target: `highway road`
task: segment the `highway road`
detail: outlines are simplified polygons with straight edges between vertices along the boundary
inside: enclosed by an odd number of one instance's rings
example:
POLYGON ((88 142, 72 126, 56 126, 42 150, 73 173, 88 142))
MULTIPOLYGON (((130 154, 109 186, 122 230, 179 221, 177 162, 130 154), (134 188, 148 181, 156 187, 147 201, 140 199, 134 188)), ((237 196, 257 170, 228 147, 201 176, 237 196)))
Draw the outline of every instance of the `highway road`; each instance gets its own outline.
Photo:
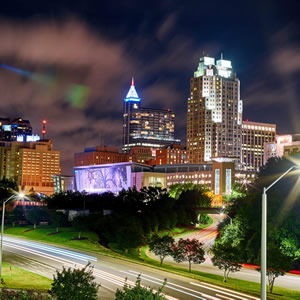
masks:
POLYGON ((100 255, 93 255, 80 251, 72 251, 62 248, 47 245, 18 238, 5 236, 3 241, 4 251, 4 261, 42 275, 51 278, 57 269, 61 270, 63 266, 74 268, 81 268, 89 262, 95 267, 93 271, 97 282, 101 284, 99 295, 101 299, 114 299, 115 290, 122 288, 126 277, 128 284, 133 284, 136 280, 137 276, 141 273, 142 285, 152 287, 156 290, 161 286, 165 278, 167 278, 167 283, 163 291, 167 295, 168 299, 211 299, 215 300, 220 299, 243 299, 247 300, 259 298, 202 282, 174 274, 158 270, 138 264, 100 255))
MULTIPOLYGON (((192 232, 174 239, 177 240, 180 238, 195 238, 199 240, 204 243, 204 248, 207 253, 210 248, 213 244, 218 232, 217 224, 222 220, 222 217, 215 215, 211 215, 214 221, 212 225, 200 231, 196 232, 192 232)), ((283 287, 300 291, 300 276, 294 275, 287 275, 276 278, 275 282, 275 286, 283 287)), ((247 268, 243 268, 238 272, 229 274, 230 277, 249 281, 260 282, 260 273, 255 270, 247 268)), ((209 254, 206 254, 206 260, 203 264, 197 265, 192 265, 192 269, 204 272, 209 273, 215 274, 223 276, 223 271, 219 270, 218 268, 213 266, 210 258, 209 254)), ((167 257, 164 261, 166 263, 188 268, 188 263, 176 263, 171 257, 167 257)), ((148 256, 154 259, 159 260, 159 258, 149 251, 146 252, 148 256)))

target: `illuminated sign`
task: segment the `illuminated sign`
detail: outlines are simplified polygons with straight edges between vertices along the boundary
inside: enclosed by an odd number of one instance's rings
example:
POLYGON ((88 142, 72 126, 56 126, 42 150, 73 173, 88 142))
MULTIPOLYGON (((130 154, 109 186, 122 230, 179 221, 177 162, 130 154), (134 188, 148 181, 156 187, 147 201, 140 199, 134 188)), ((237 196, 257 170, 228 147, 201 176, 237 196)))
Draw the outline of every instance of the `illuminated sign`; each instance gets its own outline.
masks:
POLYGON ((226 195, 232 194, 231 193, 231 188, 232 182, 231 169, 226 169, 225 185, 226 187, 225 191, 226 195))
POLYGON ((5 131, 11 131, 11 125, 2 125, 2 129, 5 131))
POLYGON ((132 84, 128 92, 125 99, 123 100, 126 102, 130 101, 139 102, 141 101, 141 99, 138 94, 132 82, 132 84))
POLYGON ((40 136, 38 135, 18 135, 17 137, 17 141, 20 142, 35 142, 40 140, 40 136))
POLYGON ((231 76, 231 72, 230 70, 218 69, 218 75, 225 78, 229 78, 231 76))
POLYGON ((75 170, 75 174, 76 184, 78 191, 85 191, 89 193, 101 193, 108 192, 117 193, 124 189, 128 189, 131 185, 131 166, 120 166, 98 167, 92 167, 82 168, 75 170))
POLYGON ((219 195, 220 193, 220 169, 215 169, 215 195, 219 195))
POLYGON ((213 69, 206 69, 206 75, 209 76, 213 76, 214 74, 213 69))

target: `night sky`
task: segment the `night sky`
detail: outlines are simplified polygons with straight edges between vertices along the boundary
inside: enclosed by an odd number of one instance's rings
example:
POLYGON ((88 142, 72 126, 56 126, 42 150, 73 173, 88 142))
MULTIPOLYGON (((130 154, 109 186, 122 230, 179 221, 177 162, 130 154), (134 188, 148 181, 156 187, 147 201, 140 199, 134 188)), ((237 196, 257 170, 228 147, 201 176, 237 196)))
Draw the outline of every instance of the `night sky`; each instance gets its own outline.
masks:
POLYGON ((84 147, 99 145, 121 146, 122 124, 122 102, 129 88, 133 76, 144 107, 171 108, 176 112, 175 133, 185 144, 186 118, 186 103, 189 96, 189 81, 197 67, 199 59, 203 53, 219 58, 222 51, 225 59, 230 60, 241 82, 241 97, 244 101, 244 120, 277 123, 277 133, 300 133, 300 74, 299 1, 254 0, 250 1, 141 1, 120 0, 116 1, 21 1, 1 2, 0 19, 0 63, 27 71, 26 73, 0 68, 0 117, 22 117, 31 121, 35 133, 40 133, 42 119, 48 119, 48 138, 53 138, 55 149, 61 150, 63 174, 71 174, 73 153, 83 151, 84 147))

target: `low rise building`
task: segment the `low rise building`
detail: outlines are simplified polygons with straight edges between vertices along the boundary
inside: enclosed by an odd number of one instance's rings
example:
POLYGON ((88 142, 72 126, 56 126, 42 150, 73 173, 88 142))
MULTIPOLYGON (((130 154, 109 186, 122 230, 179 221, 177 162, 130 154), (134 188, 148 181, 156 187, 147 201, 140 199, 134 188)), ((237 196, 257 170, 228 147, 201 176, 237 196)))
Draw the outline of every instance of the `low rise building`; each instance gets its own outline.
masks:
POLYGON ((75 191, 75 187, 74 176, 60 175, 55 175, 53 176, 54 188, 54 193, 57 193, 71 191, 75 191))
POLYGON ((75 152, 74 159, 74 166, 79 166, 96 165, 114 163, 128 162, 129 158, 128 154, 119 152, 118 148, 114 147, 98 146, 94 147, 85 148, 84 152, 76 153, 75 152))
POLYGON ((264 164, 266 164, 268 160, 272 157, 281 157, 285 155, 287 155, 292 152, 297 152, 299 148, 300 142, 300 134, 288 134, 284 135, 276 135, 275 140, 274 142, 265 143, 264 150, 264 164))

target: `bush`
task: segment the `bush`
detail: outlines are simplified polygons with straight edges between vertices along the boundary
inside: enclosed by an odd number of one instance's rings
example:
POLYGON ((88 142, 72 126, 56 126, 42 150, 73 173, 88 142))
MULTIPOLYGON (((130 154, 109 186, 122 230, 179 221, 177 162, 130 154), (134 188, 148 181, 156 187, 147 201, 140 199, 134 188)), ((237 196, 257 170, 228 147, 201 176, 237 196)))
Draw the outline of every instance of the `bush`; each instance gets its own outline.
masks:
POLYGON ((54 279, 50 293, 58 299, 56 300, 63 300, 70 299, 70 295, 72 295, 72 300, 96 300, 99 287, 99 285, 94 281, 95 277, 93 275, 93 267, 91 267, 89 263, 84 268, 80 269, 74 269, 68 268, 67 270, 64 266, 62 271, 56 271, 56 275, 54 275, 54 279))
POLYGON ((1 281, 0 286, 1 287, 0 294, 0 299, 5 300, 54 300, 50 295, 46 293, 42 293, 35 290, 18 291, 16 290, 8 290, 5 283, 3 279, 1 277, 1 281))
POLYGON ((166 299, 162 293, 163 288, 166 284, 166 278, 163 284, 158 290, 156 293, 153 289, 141 286, 141 280, 140 275, 139 275, 136 281, 135 286, 132 287, 128 285, 126 281, 122 291, 118 289, 115 295, 116 296, 115 300, 126 300, 130 299, 143 300, 164 300, 166 299))

